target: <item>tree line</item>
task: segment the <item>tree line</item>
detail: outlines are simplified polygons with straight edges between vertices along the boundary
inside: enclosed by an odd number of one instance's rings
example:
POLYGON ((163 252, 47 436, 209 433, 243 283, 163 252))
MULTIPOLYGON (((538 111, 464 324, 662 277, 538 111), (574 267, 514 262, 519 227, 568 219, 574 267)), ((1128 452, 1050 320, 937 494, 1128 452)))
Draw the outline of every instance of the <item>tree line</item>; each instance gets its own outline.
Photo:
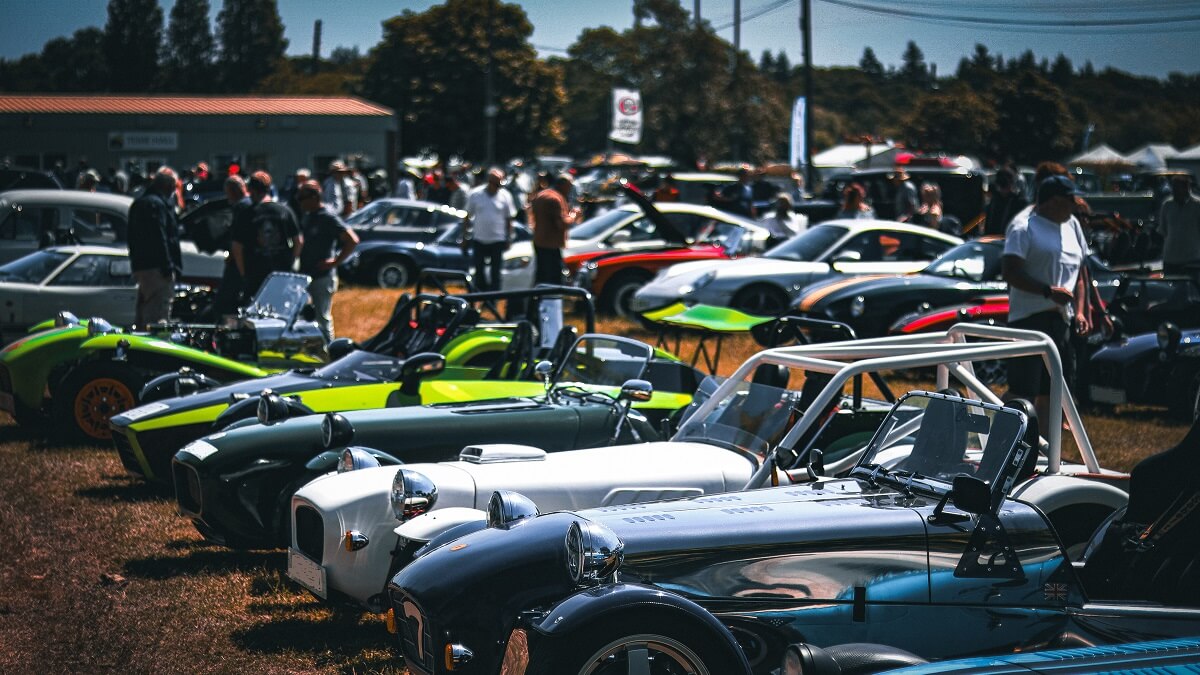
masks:
MULTIPOLYGON (((421 12, 408 10, 383 22, 384 38, 365 54, 338 47, 326 58, 288 57, 276 0, 223 0, 214 29, 208 0, 177 0, 165 20, 157 0, 109 0, 107 24, 49 40, 40 52, 0 62, 0 90, 15 92, 247 93, 357 95, 396 109, 400 122, 402 151, 482 158, 485 144, 485 107, 494 104, 498 158, 552 152, 580 155, 605 149, 612 87, 640 88, 645 108, 643 142, 629 151, 668 155, 685 162, 726 159, 768 161, 786 157, 791 100, 802 92, 802 71, 782 53, 764 52, 757 61, 716 35, 707 21, 697 24, 677 0, 633 0, 634 26, 621 32, 607 27, 584 29, 564 55, 541 59, 530 41, 533 27, 522 6, 497 0, 450 0, 421 12), (487 101, 489 72, 494 98, 487 101)), ((857 67, 814 68, 814 147, 889 137, 914 148, 1025 163, 1064 158, 1080 149, 1086 128, 1093 143, 1105 142, 1125 151, 1152 140, 1187 146, 1200 142, 1200 75, 1173 73, 1162 79, 1074 64, 1063 55, 1039 59, 1030 51, 1007 59, 979 44, 950 74, 938 73, 914 42, 909 42, 898 67, 886 69, 871 47, 866 48, 857 67)))

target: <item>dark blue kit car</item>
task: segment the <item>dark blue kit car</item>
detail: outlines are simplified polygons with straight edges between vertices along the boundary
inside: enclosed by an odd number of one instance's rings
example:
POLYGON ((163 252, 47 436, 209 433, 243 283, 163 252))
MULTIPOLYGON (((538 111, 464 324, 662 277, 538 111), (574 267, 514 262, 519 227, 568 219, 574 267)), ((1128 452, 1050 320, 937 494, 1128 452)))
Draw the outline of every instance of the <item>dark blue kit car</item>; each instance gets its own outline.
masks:
POLYGON ((846 479, 817 479, 744 492, 523 517, 510 492, 494 494, 488 528, 426 552, 395 576, 389 587, 394 622, 407 667, 414 673, 539 673, 605 675, 612 673, 779 673, 790 646, 803 642, 823 648, 849 643, 878 644, 878 666, 868 654, 858 673, 906 665, 897 649, 928 660, 1182 637, 1200 633, 1200 483, 1192 472, 1200 459, 1200 427, 1195 427, 1177 447, 1141 462, 1132 474, 1129 503, 1097 528, 1082 559, 1072 563, 1048 518, 1035 506, 1004 496, 1033 459, 1037 433, 1026 428, 1029 404, 1001 407, 942 394, 912 393, 900 399, 846 479))

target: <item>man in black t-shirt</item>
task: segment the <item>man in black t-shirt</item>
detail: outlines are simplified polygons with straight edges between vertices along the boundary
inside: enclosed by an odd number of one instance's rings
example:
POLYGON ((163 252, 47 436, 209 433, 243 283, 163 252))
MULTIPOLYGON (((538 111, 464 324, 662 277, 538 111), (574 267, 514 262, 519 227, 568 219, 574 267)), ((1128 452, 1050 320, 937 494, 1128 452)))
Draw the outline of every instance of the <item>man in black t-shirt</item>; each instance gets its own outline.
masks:
POLYGON ((253 206, 238 213, 233 224, 231 253, 244 281, 243 288, 247 297, 252 297, 269 274, 276 271, 292 271, 303 247, 303 238, 292 211, 284 205, 269 199, 271 176, 263 171, 253 173, 247 184, 253 206))
POLYGON ((359 241, 354 231, 350 228, 322 202, 322 185, 310 179, 299 186, 296 196, 302 214, 301 225, 305 245, 300 258, 300 271, 312 278, 308 291, 317 316, 317 323, 328 341, 333 340, 332 298, 337 289, 337 267, 352 254, 359 241))

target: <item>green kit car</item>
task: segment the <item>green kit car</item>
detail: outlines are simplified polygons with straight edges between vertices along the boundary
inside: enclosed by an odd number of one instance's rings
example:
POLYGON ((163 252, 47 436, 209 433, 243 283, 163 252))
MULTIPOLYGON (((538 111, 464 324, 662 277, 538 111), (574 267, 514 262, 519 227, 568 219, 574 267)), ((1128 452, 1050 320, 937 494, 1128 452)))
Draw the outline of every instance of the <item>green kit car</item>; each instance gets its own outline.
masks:
MULTIPOLYGON (((557 369, 538 365, 547 381, 523 397, 511 381, 508 398, 317 415, 266 423, 243 422, 185 445, 173 458, 173 480, 181 512, 192 518, 200 532, 213 541, 237 548, 281 547, 289 543, 291 495, 304 484, 348 461, 387 464, 455 459, 466 445, 491 444, 478 461, 505 461, 538 453, 660 439, 659 428, 688 405, 702 375, 681 361, 658 358, 650 346, 627 338, 590 334, 580 337, 557 369), (630 415, 627 402, 637 409, 630 415)), ((262 409, 271 408, 270 398, 263 398, 262 409)))

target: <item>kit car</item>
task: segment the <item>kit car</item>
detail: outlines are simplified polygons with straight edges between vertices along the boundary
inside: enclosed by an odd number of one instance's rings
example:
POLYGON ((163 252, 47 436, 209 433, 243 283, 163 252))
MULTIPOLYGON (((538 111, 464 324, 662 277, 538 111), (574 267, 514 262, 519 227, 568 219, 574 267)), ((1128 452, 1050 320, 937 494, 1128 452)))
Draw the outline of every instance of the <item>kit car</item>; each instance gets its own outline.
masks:
MULTIPOLYGON (((519 393, 536 393, 536 382, 516 382, 523 374, 528 381, 535 360, 555 350, 539 348, 532 325, 526 320, 479 324, 479 319, 495 299, 519 300, 575 294, 584 299, 587 326, 594 324, 586 294, 578 290, 545 287, 523 291, 441 296, 426 294, 400 297, 386 326, 360 346, 343 337, 329 346, 333 362, 314 369, 296 369, 220 385, 195 370, 164 375, 149 382, 139 398, 147 403, 110 418, 112 437, 126 469, 152 481, 168 482, 171 456, 186 443, 239 420, 257 415, 258 401, 265 393, 279 410, 273 415, 276 422, 283 416, 493 398, 519 393), (167 392, 176 396, 160 399, 167 392), (445 357, 435 362, 435 353, 445 357)), ((550 321, 550 314, 538 334, 556 329, 561 321, 550 321)), ((567 332, 558 351, 564 351, 574 338, 574 332, 567 332)))
MULTIPOLYGON (((748 486, 773 444, 793 427, 803 425, 781 466, 795 474, 845 475, 855 464, 867 441, 889 410, 894 397, 881 374, 920 355, 926 366, 985 360, 985 355, 998 349, 1013 353, 1042 354, 1048 351, 1043 339, 1008 343, 1030 333, 1011 332, 983 343, 927 340, 915 345, 894 339, 803 346, 762 352, 739 371, 750 380, 720 390, 721 377, 703 381, 671 442, 550 454, 528 446, 521 455, 506 446, 500 460, 480 461, 490 445, 465 451, 460 461, 429 465, 407 464, 399 470, 383 468, 324 477, 300 490, 293 501, 294 537, 290 559, 296 578, 323 598, 349 600, 375 609, 390 555, 392 572, 406 564, 419 548, 486 526, 486 505, 492 489, 517 490, 543 510, 609 505, 654 499, 655 490, 675 495, 708 494, 723 485, 748 486), (871 378, 886 400, 863 397, 864 379, 871 378), (616 470, 634 456, 637 473, 616 470), (352 538, 361 534, 372 544, 352 548, 352 538), (713 408, 705 406, 718 389, 724 397, 713 408), (820 356, 822 363, 797 361, 807 355, 820 356)), ((1061 522, 1071 521, 1071 544, 1080 545, 1096 524, 1126 500, 1116 475, 1108 483, 1072 478, 1072 474, 1100 471, 1082 430, 1078 436, 1088 466, 1063 466, 1058 458, 1059 438, 1047 443, 1047 452, 1034 464, 1035 473, 1013 486, 1061 522)), ((966 374, 947 371, 947 376, 994 396, 966 374)))
POLYGON ((1094 354, 1089 361, 1091 401, 1110 405, 1135 404, 1166 407, 1174 416, 1188 420, 1200 419, 1200 329, 1181 329, 1173 323, 1165 322, 1155 332, 1135 335, 1110 342, 1094 354))
POLYGON ((950 395, 913 392, 900 399, 845 479, 821 479, 747 492, 539 515, 520 508, 520 496, 498 491, 491 499, 488 528, 434 548, 401 570, 388 586, 393 620, 406 666, 416 673, 543 673, 592 675, 631 673, 777 673, 789 646, 799 641, 823 647, 849 643, 879 643, 930 659, 1187 636, 1200 631, 1200 570, 1194 538, 1200 531, 1200 492, 1188 472, 1200 448, 1200 432, 1195 429, 1178 448, 1145 461, 1134 471, 1128 508, 1116 512, 1096 529, 1085 556, 1074 563, 1045 512, 1009 490, 1027 470, 1038 440, 1028 427, 1028 402, 1002 406, 950 395), (889 463, 888 456, 899 449, 904 459, 889 463))
MULTIPOLYGON (((259 422, 246 421, 183 446, 174 457, 172 472, 180 512, 190 517, 206 538, 235 548, 285 546, 290 542, 290 504, 293 493, 305 483, 335 468, 346 447, 352 445, 384 465, 455 458, 465 445, 484 442, 507 443, 536 440, 549 452, 610 443, 615 431, 614 416, 622 414, 615 401, 621 387, 630 380, 646 379, 659 390, 636 402, 638 416, 630 416, 640 439, 657 439, 657 426, 687 404, 700 378, 694 369, 674 359, 659 358, 648 345, 624 338, 588 334, 579 338, 549 377, 553 399, 541 397, 546 385, 535 381, 506 382, 492 391, 503 398, 462 403, 449 403, 377 410, 366 410, 272 421, 269 404, 261 404, 259 422)), ((540 369, 545 377, 552 373, 548 364, 540 369)))

